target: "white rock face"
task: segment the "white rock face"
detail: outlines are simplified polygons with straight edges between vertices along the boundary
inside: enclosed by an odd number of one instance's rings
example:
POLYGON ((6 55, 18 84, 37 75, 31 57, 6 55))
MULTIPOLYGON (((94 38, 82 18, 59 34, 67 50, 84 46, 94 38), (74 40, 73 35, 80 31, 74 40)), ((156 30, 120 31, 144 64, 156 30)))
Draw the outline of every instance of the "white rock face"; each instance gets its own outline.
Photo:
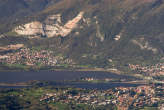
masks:
POLYGON ((99 25, 97 28, 97 32, 96 35, 100 40, 102 43, 105 39, 104 38, 104 36, 100 31, 99 25))
POLYGON ((136 40, 132 40, 133 43, 139 46, 141 50, 149 50, 153 52, 154 54, 158 53, 158 49, 151 46, 150 45, 148 41, 143 41, 145 42, 140 41, 140 42, 136 40))
POLYGON ((42 23, 38 22, 39 21, 36 21, 29 23, 22 26, 19 26, 15 28, 15 32, 20 35, 27 35, 32 36, 30 35, 44 34, 43 30, 43 26, 42 23))
POLYGON ((0 38, 4 38, 6 36, 2 34, 1 33, 0 38))
POLYGON ((25 25, 16 27, 14 30, 17 34, 22 35, 32 36, 41 35, 49 37, 60 36, 64 37, 71 33, 73 29, 74 29, 78 26, 78 22, 83 18, 84 12, 80 12, 76 17, 71 20, 70 20, 65 24, 63 25, 61 21, 61 16, 60 14, 54 15, 52 15, 48 17, 47 18, 44 23, 43 23, 36 21, 26 24, 25 25))
POLYGON ((121 35, 116 35, 114 39, 116 41, 120 40, 121 39, 121 35))
MULTIPOLYGON (((97 27, 96 37, 100 39, 101 43, 102 42, 105 40, 105 36, 104 35, 100 30, 99 22, 100 21, 96 20, 96 29, 97 27)), ((95 16, 95 18, 96 18, 96 17, 95 16)))

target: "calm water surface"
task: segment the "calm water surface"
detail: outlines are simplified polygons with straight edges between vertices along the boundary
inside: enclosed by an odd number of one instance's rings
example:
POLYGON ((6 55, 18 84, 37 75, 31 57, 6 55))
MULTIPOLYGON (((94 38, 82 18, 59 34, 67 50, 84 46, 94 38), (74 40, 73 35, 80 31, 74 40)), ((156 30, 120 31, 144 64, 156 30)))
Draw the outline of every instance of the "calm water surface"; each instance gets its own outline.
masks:
POLYGON ((123 75, 118 75, 113 73, 105 72, 99 72, 95 71, 97 72, 85 71, 86 72, 82 71, 42 71, 36 72, 36 71, 34 72, 0 72, 0 80, 1 84, 3 82, 11 83, 20 82, 24 82, 32 80, 50 81, 54 81, 67 80, 73 80, 82 78, 87 77, 91 77, 100 79, 105 78, 122 78, 126 79, 131 78, 129 79, 134 79, 134 78, 129 76, 123 75))
MULTIPOLYGON (((57 81, 70 80, 74 80, 83 78, 87 77, 91 77, 99 79, 108 78, 115 78, 130 79, 134 79, 136 78, 124 75, 118 75, 113 73, 105 72, 100 72, 94 71, 96 72, 86 71, 42 71, 36 72, 37 71, 33 72, 0 72, 0 83, 10 83, 25 82, 33 80, 48 81, 57 81)), ((54 86, 70 86, 82 88, 93 89, 107 89, 115 87, 124 86, 124 87, 131 86, 138 86, 138 84, 116 83, 64 83, 64 82, 62 83, 54 84, 54 86)), ((4 87, 1 86, 0 88, 4 88, 4 87)), ((11 87, 6 87, 6 88, 10 88, 11 87)), ((16 86, 15 88, 17 88, 16 86)))

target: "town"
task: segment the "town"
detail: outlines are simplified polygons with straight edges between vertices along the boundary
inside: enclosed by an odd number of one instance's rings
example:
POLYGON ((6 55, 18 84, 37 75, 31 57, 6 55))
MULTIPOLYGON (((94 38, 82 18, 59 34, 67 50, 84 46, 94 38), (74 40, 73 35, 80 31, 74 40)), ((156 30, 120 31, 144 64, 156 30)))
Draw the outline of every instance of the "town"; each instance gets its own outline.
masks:
POLYGON ((147 74, 151 76, 157 76, 164 75, 164 63, 158 63, 152 66, 143 66, 137 65, 129 64, 129 68, 132 70, 136 70, 138 73, 143 74, 147 74))
POLYGON ((40 102, 53 103, 57 103, 70 104, 72 103, 77 105, 79 104, 83 104, 88 105, 93 107, 100 106, 110 105, 110 104, 115 106, 119 109, 117 110, 128 110, 134 108, 144 108, 145 106, 152 107, 157 107, 161 110, 163 110, 164 106, 164 102, 163 104, 164 98, 164 86, 161 84, 153 84, 151 85, 144 85, 136 87, 118 87, 106 90, 96 90, 76 89, 67 89, 60 91, 59 90, 54 92, 46 93, 39 99, 40 102))
POLYGON ((72 60, 70 59, 68 59, 61 55, 54 55, 56 54, 52 51, 46 50, 36 50, 24 47, 20 49, 19 49, 14 52, 9 52, 4 55, 1 55, 0 58, 0 63, 12 65, 13 64, 17 64, 29 66, 54 66, 58 64, 68 64, 72 63, 72 60))

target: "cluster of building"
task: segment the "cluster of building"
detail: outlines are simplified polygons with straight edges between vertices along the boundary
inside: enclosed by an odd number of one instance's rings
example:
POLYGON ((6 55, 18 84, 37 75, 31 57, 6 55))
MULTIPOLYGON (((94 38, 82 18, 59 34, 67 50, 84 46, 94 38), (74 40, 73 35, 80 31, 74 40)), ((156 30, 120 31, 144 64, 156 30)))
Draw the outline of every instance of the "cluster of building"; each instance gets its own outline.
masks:
POLYGON ((159 102, 164 99, 163 92, 164 94, 164 87, 161 85, 156 86, 150 85, 152 86, 143 85, 145 86, 131 87, 120 87, 107 90, 89 90, 89 91, 84 89, 82 90, 71 91, 68 89, 64 90, 61 92, 47 93, 43 95, 40 99, 41 102, 53 103, 58 102, 68 104, 72 103, 77 104, 86 104, 92 106, 96 106, 105 105, 103 106, 110 104, 117 106, 119 110, 126 110, 130 108, 130 107, 135 108, 141 108, 145 106, 162 106, 159 102))
POLYGON ((145 67, 138 65, 129 64, 130 69, 135 70, 141 73, 146 73, 152 76, 163 75, 164 75, 164 63, 159 63, 153 66, 143 66, 145 67))
POLYGON ((119 79, 115 78, 117 79, 109 78, 103 78, 99 79, 92 77, 88 77, 80 79, 83 81, 92 82, 96 81, 94 82, 103 82, 116 81, 123 82, 121 81, 126 81, 126 79, 122 79, 118 78, 119 79))
POLYGON ((10 64, 21 64, 31 66, 35 65, 50 66, 54 66, 58 64, 69 64, 73 61, 71 59, 67 59, 62 56, 55 56, 54 52, 53 51, 45 50, 37 51, 32 49, 26 48, 22 48, 20 49, 15 52, 8 53, 4 55, 1 55, 0 57, 0 61, 1 63, 10 64))

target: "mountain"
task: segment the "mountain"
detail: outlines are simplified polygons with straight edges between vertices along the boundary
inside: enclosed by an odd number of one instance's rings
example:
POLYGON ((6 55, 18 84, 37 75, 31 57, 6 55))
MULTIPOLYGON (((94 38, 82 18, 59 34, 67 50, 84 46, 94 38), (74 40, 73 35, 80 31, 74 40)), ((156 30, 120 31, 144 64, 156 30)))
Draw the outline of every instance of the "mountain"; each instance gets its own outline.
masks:
MULTIPOLYGON (((163 0, 20 0, 0 0, 0 31, 1 35, 0 42, 1 47, 13 44, 24 44, 28 49, 36 48, 40 50, 48 50, 54 52, 55 58, 62 57, 59 62, 54 66, 58 65, 70 68, 94 68, 115 69, 126 72, 129 71, 129 64, 146 66, 149 65, 154 65, 163 62, 164 47, 163 42, 164 44, 164 4, 163 0)), ((24 65, 24 60, 22 60, 18 63, 24 65)))

